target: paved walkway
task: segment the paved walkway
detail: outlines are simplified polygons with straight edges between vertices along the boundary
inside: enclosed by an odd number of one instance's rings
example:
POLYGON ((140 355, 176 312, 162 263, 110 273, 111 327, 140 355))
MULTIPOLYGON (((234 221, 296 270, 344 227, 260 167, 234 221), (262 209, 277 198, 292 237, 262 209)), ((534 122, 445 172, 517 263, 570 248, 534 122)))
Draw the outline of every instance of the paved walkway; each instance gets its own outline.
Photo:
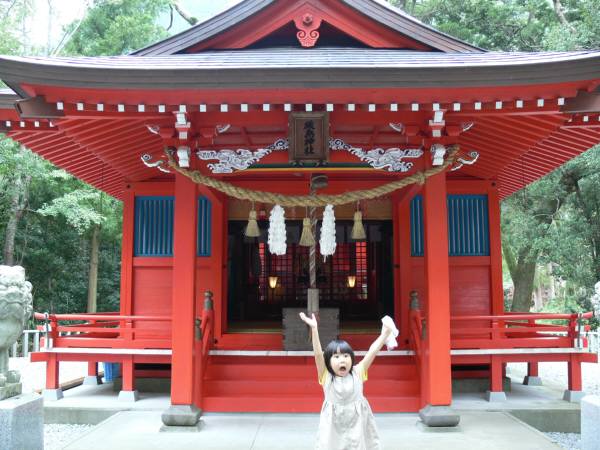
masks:
MULTIPOLYGON (((165 449, 242 450, 303 450, 313 449, 318 422, 318 414, 204 414, 199 432, 161 432, 160 411, 127 411, 118 413, 67 446, 66 450, 104 450, 108 448, 116 449, 141 450, 165 449)), ((560 448, 541 433, 503 412, 468 412, 461 415, 461 424, 455 429, 434 430, 421 427, 416 414, 377 414, 376 419, 384 450, 408 449, 439 450, 462 449, 493 450, 539 450, 560 448)))

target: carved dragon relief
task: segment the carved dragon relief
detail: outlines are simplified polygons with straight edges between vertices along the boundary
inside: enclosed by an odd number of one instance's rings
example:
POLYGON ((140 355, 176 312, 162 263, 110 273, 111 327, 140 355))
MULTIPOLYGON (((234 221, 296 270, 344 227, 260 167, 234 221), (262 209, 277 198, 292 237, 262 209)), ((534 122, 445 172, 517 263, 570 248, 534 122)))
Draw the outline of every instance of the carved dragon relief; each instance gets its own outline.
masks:
POLYGON ((287 139, 279 139, 271 145, 267 147, 253 151, 245 149, 231 150, 227 149, 219 150, 198 150, 196 154, 200 160, 218 160, 218 162, 208 164, 208 168, 214 173, 231 173, 235 170, 244 170, 254 164, 267 155, 275 151, 289 150, 289 143, 287 139))
POLYGON ((366 151, 360 148, 354 147, 346 143, 341 139, 337 139, 331 138, 329 144, 331 150, 345 150, 358 157, 361 161, 365 161, 374 168, 382 170, 386 168, 390 172, 407 172, 413 167, 414 162, 404 161, 405 158, 417 159, 423 155, 423 149, 408 149, 392 148, 388 149, 378 148, 366 151))

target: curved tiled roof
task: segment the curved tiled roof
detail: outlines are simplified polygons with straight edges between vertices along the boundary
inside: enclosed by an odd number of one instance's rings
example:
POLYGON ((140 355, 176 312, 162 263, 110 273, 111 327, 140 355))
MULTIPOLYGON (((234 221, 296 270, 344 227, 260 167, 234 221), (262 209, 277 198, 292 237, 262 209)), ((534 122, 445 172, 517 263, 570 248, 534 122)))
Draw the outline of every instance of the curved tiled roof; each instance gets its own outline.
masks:
POLYGON ((324 48, 303 49, 297 48, 272 48, 268 49, 211 51, 195 54, 144 57, 134 56, 60 58, 56 57, 0 57, 0 78, 19 93, 19 84, 44 84, 48 85, 93 88, 141 88, 158 89, 193 88, 197 89, 267 87, 290 88, 294 87, 313 88, 342 87, 418 87, 505 86, 563 82, 596 79, 600 71, 600 51, 529 53, 429 53, 399 50, 374 49, 324 48))

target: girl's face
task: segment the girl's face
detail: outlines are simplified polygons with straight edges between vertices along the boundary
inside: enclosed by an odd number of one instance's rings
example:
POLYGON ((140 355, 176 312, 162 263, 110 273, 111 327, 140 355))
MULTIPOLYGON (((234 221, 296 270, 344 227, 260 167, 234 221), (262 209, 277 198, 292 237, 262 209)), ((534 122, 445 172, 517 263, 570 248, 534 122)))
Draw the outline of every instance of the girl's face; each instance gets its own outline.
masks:
POLYGON ((340 353, 338 348, 338 352, 334 353, 331 358, 330 363, 331 367, 334 372, 336 376, 342 377, 347 375, 350 371, 352 363, 350 353, 340 353))

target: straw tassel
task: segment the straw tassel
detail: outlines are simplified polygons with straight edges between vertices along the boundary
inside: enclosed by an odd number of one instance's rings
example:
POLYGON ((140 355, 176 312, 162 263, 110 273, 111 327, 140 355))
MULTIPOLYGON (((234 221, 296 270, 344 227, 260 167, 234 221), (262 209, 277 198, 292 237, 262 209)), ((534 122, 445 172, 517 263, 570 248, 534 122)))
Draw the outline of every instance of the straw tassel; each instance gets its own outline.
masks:
POLYGON ((362 240, 366 240, 366 234, 362 220, 362 215, 361 211, 356 211, 354 214, 354 222, 351 234, 351 239, 360 241, 362 240))
POLYGON ((299 243, 300 246, 310 247, 316 244, 312 231, 312 227, 310 218, 303 218, 303 227, 301 237, 299 243))
POLYGON ((244 234, 248 237, 258 237, 260 236, 260 232, 257 221, 257 214, 255 210, 254 209, 250 211, 249 216, 248 223, 244 234))

